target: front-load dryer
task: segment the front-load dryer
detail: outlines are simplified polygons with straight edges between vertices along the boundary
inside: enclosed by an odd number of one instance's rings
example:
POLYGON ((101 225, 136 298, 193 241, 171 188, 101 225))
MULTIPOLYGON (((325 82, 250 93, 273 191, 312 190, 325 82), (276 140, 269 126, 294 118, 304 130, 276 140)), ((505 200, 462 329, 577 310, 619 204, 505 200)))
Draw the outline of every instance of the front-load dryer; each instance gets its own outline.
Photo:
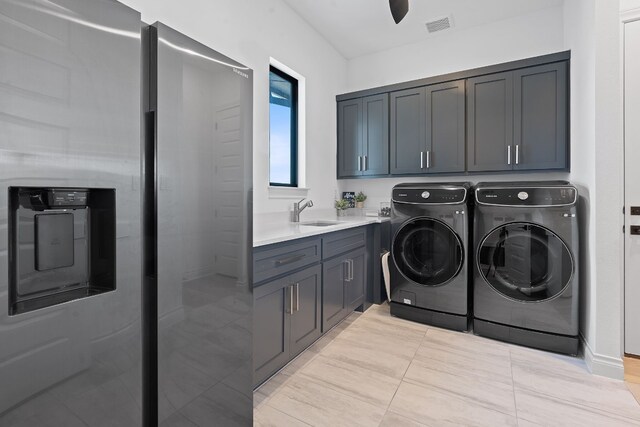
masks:
POLYGON ((572 355, 578 353, 579 302, 577 189, 565 181, 529 183, 479 183, 475 190, 474 244, 475 248, 473 328, 476 334, 514 343, 572 355))
POLYGON ((389 266, 391 295, 390 310, 392 315, 423 323, 464 331, 468 329, 469 309, 469 242, 470 210, 469 206, 470 188, 469 183, 453 184, 412 183, 395 185, 392 192, 391 227, 392 244, 389 266))

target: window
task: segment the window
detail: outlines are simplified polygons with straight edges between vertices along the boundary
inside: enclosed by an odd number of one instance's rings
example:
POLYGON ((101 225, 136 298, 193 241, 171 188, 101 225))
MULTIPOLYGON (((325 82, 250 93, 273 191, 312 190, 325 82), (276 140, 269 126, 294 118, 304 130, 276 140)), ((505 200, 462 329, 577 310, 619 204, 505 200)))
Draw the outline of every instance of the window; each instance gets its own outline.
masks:
POLYGON ((269 98, 270 106, 270 186, 298 187, 297 143, 298 113, 298 81, 294 78, 271 65, 270 70, 270 94, 269 98))

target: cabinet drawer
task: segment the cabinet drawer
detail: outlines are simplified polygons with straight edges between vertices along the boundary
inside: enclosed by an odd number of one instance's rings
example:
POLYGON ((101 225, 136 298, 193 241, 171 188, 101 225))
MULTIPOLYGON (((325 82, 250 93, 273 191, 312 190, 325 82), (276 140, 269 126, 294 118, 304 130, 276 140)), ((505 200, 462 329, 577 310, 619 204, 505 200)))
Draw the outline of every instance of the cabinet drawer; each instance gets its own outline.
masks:
POLYGON ((337 232, 326 235, 322 240, 322 259, 328 259, 343 253, 365 246, 366 240, 366 227, 358 227, 356 228, 337 232))
POLYGON ((254 283, 258 283, 263 281, 298 269, 315 263, 321 261, 321 245, 319 237, 311 239, 306 239, 292 243, 288 242, 280 244, 272 245, 254 250, 254 283))

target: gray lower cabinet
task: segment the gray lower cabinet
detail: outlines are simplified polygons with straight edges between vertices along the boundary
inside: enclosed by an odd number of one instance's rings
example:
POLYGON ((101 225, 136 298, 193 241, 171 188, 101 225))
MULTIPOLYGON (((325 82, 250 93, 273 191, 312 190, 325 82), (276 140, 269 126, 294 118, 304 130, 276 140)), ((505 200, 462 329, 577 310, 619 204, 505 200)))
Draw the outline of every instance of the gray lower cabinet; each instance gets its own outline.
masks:
POLYGON ((362 248, 347 254, 350 265, 350 275, 345 285, 345 304, 348 311, 347 315, 358 307, 364 303, 365 295, 366 263, 366 252, 365 248, 362 248))
POLYGON ((468 79, 467 84, 467 103, 468 157, 467 171, 536 170, 567 169, 568 149, 567 66, 566 62, 560 62, 468 79))
POLYGON ((253 345, 254 384, 259 385, 289 362, 293 358, 308 347, 325 332, 345 318, 350 312, 364 305, 368 272, 370 268, 367 252, 367 236, 370 228, 363 226, 311 237, 254 248, 253 261, 254 278, 253 345))
POLYGON ((292 358, 307 347, 321 335, 321 268, 319 264, 296 273, 280 278, 254 288, 254 340, 253 344, 254 372, 254 383, 258 385, 283 366, 292 358))
POLYGON ((323 333, 329 330, 347 316, 364 302, 366 271, 366 251, 363 247, 356 250, 343 254, 323 263, 323 306, 322 327, 323 333))
POLYGON ((291 313, 290 320, 291 324, 290 329, 290 353, 293 357, 298 354, 314 342, 321 334, 321 295, 322 287, 321 266, 315 266, 293 276, 292 295, 292 304, 290 308, 291 313))
POLYGON ((337 158, 338 164, 337 173, 339 178, 365 176, 387 175, 389 171, 389 133, 388 94, 383 94, 338 102, 338 143, 337 158))
POLYGON ((346 308, 345 301, 345 293, 344 286, 347 275, 348 268, 346 258, 339 257, 323 263, 323 286, 322 299, 323 303, 322 324, 322 331, 325 332, 338 323, 344 316, 346 308))
POLYGON ((436 173, 465 171, 465 84, 463 80, 449 82, 391 93, 391 174, 395 175, 436 173))

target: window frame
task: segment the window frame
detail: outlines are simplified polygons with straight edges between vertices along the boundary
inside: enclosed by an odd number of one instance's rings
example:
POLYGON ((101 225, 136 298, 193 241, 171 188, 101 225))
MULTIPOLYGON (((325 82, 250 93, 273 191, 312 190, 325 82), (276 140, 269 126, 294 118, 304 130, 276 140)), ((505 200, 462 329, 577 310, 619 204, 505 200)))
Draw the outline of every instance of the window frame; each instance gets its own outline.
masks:
MULTIPOLYGON (((290 135, 290 183, 276 183, 271 181, 271 160, 269 157, 269 186, 291 188, 298 188, 298 100, 298 79, 270 64, 269 71, 289 82, 292 86, 292 99, 290 135)), ((271 154, 271 118, 269 121, 270 126, 269 133, 269 151, 271 154)), ((269 80, 269 99, 271 99, 271 83, 269 80)), ((271 110, 271 102, 269 102, 269 107, 271 110)))

